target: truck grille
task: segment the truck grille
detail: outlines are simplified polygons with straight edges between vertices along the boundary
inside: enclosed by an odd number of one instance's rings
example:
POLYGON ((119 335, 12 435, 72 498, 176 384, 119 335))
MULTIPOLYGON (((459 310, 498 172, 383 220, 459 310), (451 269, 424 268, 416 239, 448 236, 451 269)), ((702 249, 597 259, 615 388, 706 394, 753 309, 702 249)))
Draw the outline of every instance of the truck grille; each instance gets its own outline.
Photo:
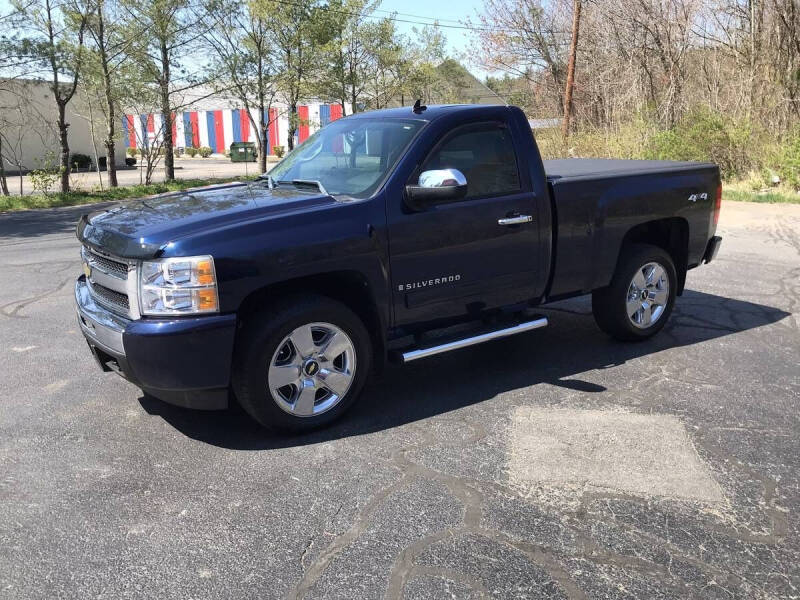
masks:
POLYGON ((90 267, 87 279, 90 296, 100 305, 115 313, 128 318, 139 319, 137 291, 137 267, 135 262, 101 253, 87 246, 82 246, 81 255, 83 262, 90 267))
POLYGON ((92 295, 97 302, 116 312, 128 315, 130 310, 130 304, 129 297, 125 294, 112 290, 96 283, 90 283, 90 290, 92 295))
POLYGON ((128 273, 128 264, 122 261, 116 260, 100 255, 84 245, 82 253, 83 258, 92 266, 97 268, 104 272, 121 279, 127 279, 128 273))

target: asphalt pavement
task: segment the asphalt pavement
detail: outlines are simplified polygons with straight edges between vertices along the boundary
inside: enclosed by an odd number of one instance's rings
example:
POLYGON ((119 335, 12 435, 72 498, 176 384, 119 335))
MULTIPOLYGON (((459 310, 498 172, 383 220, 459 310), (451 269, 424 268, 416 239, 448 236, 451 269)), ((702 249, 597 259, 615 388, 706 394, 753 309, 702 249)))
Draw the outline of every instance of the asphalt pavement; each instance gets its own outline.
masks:
POLYGON ((146 398, 131 384, 96 367, 78 329, 71 290, 80 268, 74 225, 83 208, 0 214, 0 598, 576 598, 798 598, 800 582, 800 206, 725 203, 720 226, 723 244, 717 261, 689 273, 687 289, 663 333, 641 344, 614 343, 595 327, 587 298, 551 305, 548 328, 390 369, 369 384, 360 403, 334 427, 305 436, 278 436, 259 429, 237 408, 217 414, 183 410, 146 398))

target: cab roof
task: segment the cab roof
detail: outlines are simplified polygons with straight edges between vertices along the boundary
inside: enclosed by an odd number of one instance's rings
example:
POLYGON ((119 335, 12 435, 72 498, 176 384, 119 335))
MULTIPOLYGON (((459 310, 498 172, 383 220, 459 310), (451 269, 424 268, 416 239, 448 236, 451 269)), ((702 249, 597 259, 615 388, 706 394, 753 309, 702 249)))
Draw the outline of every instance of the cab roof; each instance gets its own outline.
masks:
POLYGON ((479 113, 489 109, 506 108, 506 105, 484 105, 462 104, 451 104, 447 105, 428 105, 424 111, 417 113, 414 112, 411 106, 383 109, 357 113, 346 118, 392 118, 415 119, 419 120, 430 121, 443 116, 457 112, 468 112, 479 113))

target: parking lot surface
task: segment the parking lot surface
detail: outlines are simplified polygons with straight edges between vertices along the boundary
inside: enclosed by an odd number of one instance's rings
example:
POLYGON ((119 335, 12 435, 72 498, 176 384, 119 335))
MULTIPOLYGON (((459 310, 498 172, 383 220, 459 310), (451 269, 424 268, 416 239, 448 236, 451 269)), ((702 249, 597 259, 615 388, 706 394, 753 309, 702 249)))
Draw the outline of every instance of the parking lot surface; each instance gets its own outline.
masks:
POLYGON ((588 299, 570 300, 545 309, 549 328, 387 370, 369 384, 360 403, 334 427, 307 436, 277 436, 258 429, 237 407, 222 413, 191 412, 150 400, 116 375, 99 372, 77 327, 71 287, 80 270, 74 226, 82 208, 0 214, 0 597, 21 598, 797 598, 800 589, 800 206, 725 204, 720 225, 723 244, 717 261, 689 273, 686 290, 663 333, 640 345, 615 343, 595 328, 588 299))

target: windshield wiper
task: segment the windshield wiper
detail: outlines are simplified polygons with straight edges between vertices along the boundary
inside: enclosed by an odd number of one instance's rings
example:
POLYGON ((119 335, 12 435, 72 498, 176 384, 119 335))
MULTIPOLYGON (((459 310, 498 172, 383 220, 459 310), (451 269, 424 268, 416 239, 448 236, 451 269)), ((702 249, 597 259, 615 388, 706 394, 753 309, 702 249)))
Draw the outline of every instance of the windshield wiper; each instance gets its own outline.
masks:
POLYGON ((313 185, 317 187, 321 193, 326 195, 330 195, 326 190, 321 182, 317 180, 293 179, 295 180, 291 180, 291 183, 296 186, 309 185, 313 185))

